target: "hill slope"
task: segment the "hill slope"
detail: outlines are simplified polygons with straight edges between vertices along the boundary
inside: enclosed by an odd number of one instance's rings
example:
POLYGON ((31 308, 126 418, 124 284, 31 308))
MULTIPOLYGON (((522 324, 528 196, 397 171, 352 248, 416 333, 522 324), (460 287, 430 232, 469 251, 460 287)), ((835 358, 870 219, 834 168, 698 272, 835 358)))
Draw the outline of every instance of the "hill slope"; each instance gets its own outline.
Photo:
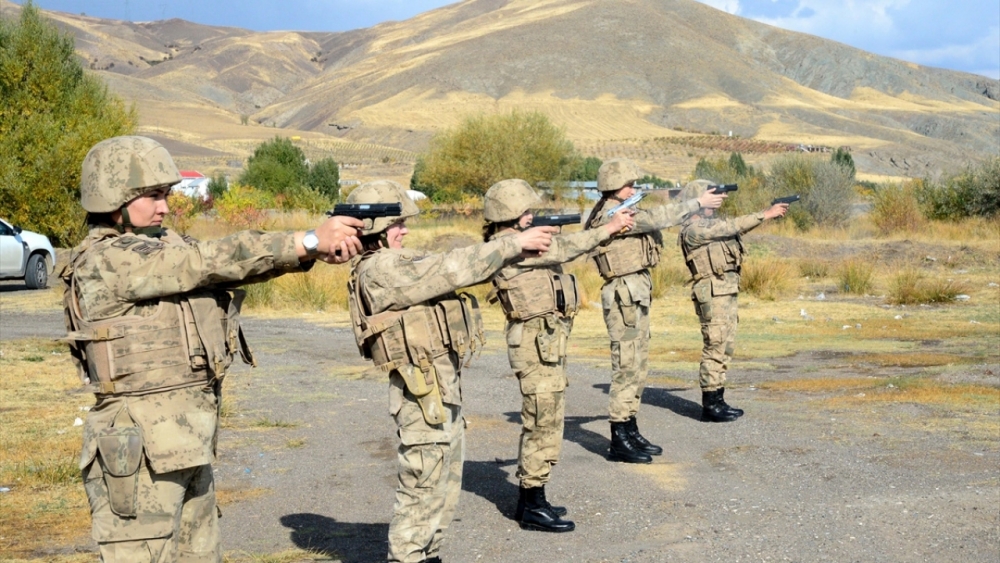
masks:
MULTIPOLYGON (((203 130, 221 118, 225 136, 246 134, 251 127, 230 127, 242 117, 256 123, 420 151, 434 132, 457 123, 465 114, 518 108, 541 110, 564 127, 578 145, 600 154, 599 147, 710 132, 788 143, 852 147, 860 170, 881 174, 916 175, 931 173, 961 159, 1000 152, 1000 82, 975 75, 925 67, 871 54, 835 42, 775 28, 718 11, 692 0, 468 0, 411 18, 344 33, 253 32, 204 26, 176 20, 145 23, 120 22, 54 13, 50 16, 77 36, 80 53, 98 73, 128 76, 111 80, 112 87, 137 102, 146 125, 168 110, 180 136, 188 110, 203 130), (162 92, 176 101, 164 105, 162 92)), ((644 153, 649 168, 664 168, 665 153, 644 153)), ((18 7, 0 0, 4 12, 18 7)))

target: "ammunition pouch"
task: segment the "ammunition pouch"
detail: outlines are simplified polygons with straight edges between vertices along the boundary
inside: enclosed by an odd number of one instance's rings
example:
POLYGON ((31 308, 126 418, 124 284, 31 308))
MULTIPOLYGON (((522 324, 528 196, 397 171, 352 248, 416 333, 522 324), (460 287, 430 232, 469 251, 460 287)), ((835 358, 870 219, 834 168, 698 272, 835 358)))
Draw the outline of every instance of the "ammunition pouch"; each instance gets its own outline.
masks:
POLYGON ((681 245, 685 260, 694 280, 704 279, 711 276, 722 277, 727 272, 739 272, 745 252, 740 235, 720 241, 714 241, 706 245, 691 249, 682 241, 681 245))
POLYGON ((423 304, 411 306, 404 311, 388 311, 371 315, 364 314, 355 269, 348 284, 349 305, 356 342, 363 356, 373 361, 376 368, 386 373, 398 371, 408 390, 418 401, 427 424, 441 424, 447 420, 447 414, 443 405, 439 379, 434 363, 436 359, 451 353, 456 355, 460 365, 467 365, 480 350, 485 340, 481 315, 477 301, 473 295, 453 293, 423 304))
POLYGON ((660 262, 660 243, 657 237, 649 233, 638 235, 616 237, 598 247, 590 253, 590 257, 594 260, 599 272, 604 279, 608 280, 655 267, 660 262))

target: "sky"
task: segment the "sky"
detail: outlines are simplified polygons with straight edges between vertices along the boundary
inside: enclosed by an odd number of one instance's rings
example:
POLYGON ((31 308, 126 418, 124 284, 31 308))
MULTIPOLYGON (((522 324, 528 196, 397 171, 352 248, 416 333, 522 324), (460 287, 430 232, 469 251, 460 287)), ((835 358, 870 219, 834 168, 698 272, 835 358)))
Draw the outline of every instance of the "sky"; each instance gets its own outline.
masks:
MULTIPOLYGON (((830 39, 871 52, 930 66, 964 71, 1000 79, 1000 0, 697 0, 717 9, 778 27, 830 39)), ((386 20, 404 20, 427 10, 453 3, 448 0, 244 0, 237 2, 221 0, 35 0, 35 4, 44 9, 101 17, 139 21, 178 18, 209 25, 238 27, 254 30, 340 31, 371 26, 386 20)), ((22 5, 27 0, 13 0, 22 5)))

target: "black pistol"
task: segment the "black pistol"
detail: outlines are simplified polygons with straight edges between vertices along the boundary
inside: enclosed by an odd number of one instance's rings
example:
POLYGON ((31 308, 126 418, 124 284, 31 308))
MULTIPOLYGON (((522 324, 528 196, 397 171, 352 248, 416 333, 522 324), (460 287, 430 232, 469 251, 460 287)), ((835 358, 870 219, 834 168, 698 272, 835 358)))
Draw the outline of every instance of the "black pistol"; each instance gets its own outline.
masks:
POLYGON ((545 226, 562 226, 567 225, 580 224, 582 219, 581 214, 562 214, 558 215, 534 216, 532 220, 532 227, 545 226))
POLYGON ((792 195, 788 196, 776 198, 772 200, 771 205, 782 204, 780 203, 789 204, 800 200, 800 195, 792 195))
POLYGON ((715 194, 720 194, 729 192, 733 192, 738 190, 738 184, 711 185, 707 187, 708 190, 713 190, 715 194))
POLYGON ((331 217, 336 216, 347 216, 363 220, 367 228, 371 228, 373 218, 386 217, 399 217, 402 213, 402 207, 401 203, 375 203, 365 204, 336 204, 333 210, 327 211, 326 215, 331 217))

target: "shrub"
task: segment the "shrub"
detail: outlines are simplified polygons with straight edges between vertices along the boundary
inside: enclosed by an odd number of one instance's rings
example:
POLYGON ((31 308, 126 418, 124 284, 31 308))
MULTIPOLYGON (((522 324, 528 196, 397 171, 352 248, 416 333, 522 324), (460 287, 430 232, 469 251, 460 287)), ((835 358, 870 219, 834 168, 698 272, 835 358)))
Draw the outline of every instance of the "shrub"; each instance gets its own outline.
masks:
POLYGON ((898 231, 915 232, 926 224, 916 193, 917 187, 922 182, 916 181, 902 184, 884 184, 873 192, 873 206, 870 216, 875 227, 884 235, 898 231))
POLYGON ((768 185, 766 177, 752 166, 747 166, 739 153, 733 152, 728 160, 721 158, 713 160, 700 159, 696 166, 694 174, 696 178, 708 180, 718 184, 738 183, 740 189, 735 192, 730 192, 721 209, 722 214, 736 216, 757 212, 767 208, 774 195, 768 185))
POLYGON ((968 291, 964 284, 951 280, 929 279, 917 268, 912 266, 903 269, 895 275, 890 283, 888 299, 891 303, 900 304, 943 303, 953 301, 958 294, 968 291))
POLYGON ((222 220, 227 224, 239 230, 248 229, 260 229, 265 227, 269 215, 268 210, 274 207, 275 203, 274 198, 270 193, 240 184, 233 184, 225 194, 215 202, 214 208, 222 220))
POLYGON ((307 182, 309 187, 326 197, 330 202, 334 203, 338 201, 340 189, 339 182, 339 168, 336 162, 331 158, 327 157, 322 159, 310 167, 307 182))
POLYGON ((839 289, 845 293, 860 295, 864 295, 869 293, 873 287, 874 271, 874 266, 873 261, 858 258, 854 258, 846 261, 841 264, 838 271, 838 281, 839 289))
POLYGON ((856 167, 853 158, 848 150, 842 147, 840 147, 832 154, 830 162, 845 168, 848 172, 849 176, 853 180, 856 174, 856 167))
POLYGON ((318 191, 306 186, 299 185, 287 188, 283 193, 279 194, 274 197, 274 203, 276 207, 286 211, 302 210, 314 213, 321 213, 332 208, 335 201, 318 191))
POLYGON ((853 183, 848 168, 834 163, 820 161, 800 155, 783 157, 773 163, 767 175, 768 185, 771 192, 782 196, 797 194, 802 198, 799 203, 791 206, 787 215, 801 230, 807 230, 816 224, 824 226, 842 226, 850 216, 850 210, 853 199, 853 183))
POLYGON ((247 167, 240 177, 239 182, 252 187, 275 194, 283 193, 289 189, 303 185, 307 183, 309 171, 305 155, 302 150, 289 139, 277 136, 273 139, 262 143, 254 150, 254 155, 248 158, 247 167))
POLYGON ((516 110, 507 114, 481 115, 467 118, 456 128, 440 133, 433 138, 428 153, 422 156, 424 164, 419 175, 419 183, 436 186, 432 193, 436 201, 455 201, 465 195, 482 196, 491 185, 503 179, 520 178, 533 185, 541 181, 559 182, 567 179, 573 167, 575 151, 572 144, 566 139, 564 130, 553 125, 545 115, 538 112, 521 112, 516 110))
POLYGON ((766 300, 774 300, 786 292, 790 287, 793 274, 791 266, 784 260, 772 257, 757 257, 743 263, 740 283, 741 290, 766 300))
POLYGON ((939 185, 927 180, 917 189, 917 195, 925 209, 925 213, 928 218, 954 220, 972 216, 992 217, 1000 215, 1000 156, 994 156, 984 161, 966 166, 964 170, 943 179, 939 185))
POLYGON ((219 171, 211 176, 207 188, 208 194, 212 200, 216 200, 222 197, 228 189, 228 181, 226 176, 223 172, 219 171))
POLYGON ((814 279, 826 278, 829 274, 830 265, 828 261, 812 258, 804 258, 799 260, 798 267, 801 276, 814 279))
POLYGON ((193 198, 179 192, 174 191, 169 195, 167 200, 169 212, 165 220, 171 228, 181 234, 186 234, 190 228, 195 216, 199 213, 200 203, 193 198))

